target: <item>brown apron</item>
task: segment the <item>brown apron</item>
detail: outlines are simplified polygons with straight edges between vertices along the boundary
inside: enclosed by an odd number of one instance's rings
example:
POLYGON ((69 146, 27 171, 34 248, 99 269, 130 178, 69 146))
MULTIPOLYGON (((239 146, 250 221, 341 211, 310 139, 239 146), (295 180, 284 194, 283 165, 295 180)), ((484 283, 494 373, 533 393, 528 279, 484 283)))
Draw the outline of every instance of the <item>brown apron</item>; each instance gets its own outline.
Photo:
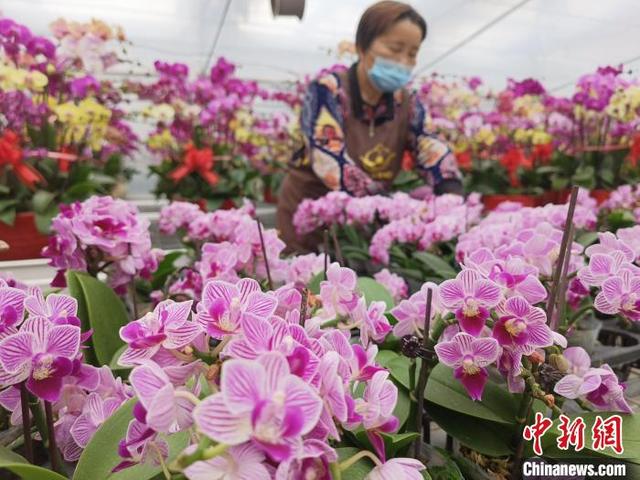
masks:
MULTIPOLYGON (((402 91, 401 102, 394 105, 394 117, 375 126, 364 119, 356 117, 352 111, 351 91, 348 72, 337 74, 344 93, 343 100, 344 123, 343 127, 347 153, 357 166, 366 172, 372 179, 390 185, 400 170, 408 132, 409 112, 409 96, 406 91, 402 91)), ((322 242, 322 231, 316 231, 304 236, 297 235, 292 220, 296 210, 301 201, 308 198, 317 199, 330 191, 312 170, 308 158, 309 152, 305 152, 307 159, 298 166, 292 166, 285 177, 280 190, 277 214, 277 227, 281 237, 287 245, 287 253, 306 253, 318 251, 318 247, 322 242)))

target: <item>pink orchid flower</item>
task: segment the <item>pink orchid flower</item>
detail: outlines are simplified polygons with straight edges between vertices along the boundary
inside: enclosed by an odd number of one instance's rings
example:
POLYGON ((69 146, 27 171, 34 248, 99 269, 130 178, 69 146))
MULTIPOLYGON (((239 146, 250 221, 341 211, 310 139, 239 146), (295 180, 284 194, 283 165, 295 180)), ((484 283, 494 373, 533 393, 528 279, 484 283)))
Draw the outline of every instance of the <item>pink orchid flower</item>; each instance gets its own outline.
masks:
POLYGON ((126 325, 120 329, 120 336, 128 345, 118 361, 121 366, 133 366, 151 358, 162 348, 170 350, 183 348, 194 340, 201 332, 200 326, 193 322, 189 321, 191 310, 192 301, 178 302, 167 300, 160 303, 150 312, 140 319, 126 325))
POLYGON ((24 301, 26 294, 19 289, 6 286, 6 283, 2 282, 4 286, 0 286, 0 339, 5 338, 17 332, 17 327, 22 323, 24 314, 24 301))
POLYGON ((236 480, 251 480, 272 478, 265 464, 265 457, 264 453, 248 442, 243 444, 231 447, 223 454, 208 460, 195 462, 183 471, 188 480, 209 480, 213 479, 236 480))
POLYGON ((386 309, 386 304, 382 301, 374 301, 367 307, 365 298, 361 297, 352 315, 355 325, 359 327, 362 345, 366 348, 369 344, 371 340, 378 342, 383 341, 392 328, 384 313, 386 309))
POLYGON ((77 417, 70 429, 70 433, 74 441, 82 448, 86 447, 97 430, 119 407, 122 403, 120 399, 114 397, 103 399, 98 393, 91 393, 86 399, 82 414, 77 417))
POLYGON ((60 325, 64 325, 68 324, 80 327, 80 321, 77 315, 77 300, 67 295, 55 294, 50 294, 45 298, 40 288, 30 288, 27 296, 25 300, 25 307, 31 317, 42 317, 54 324, 60 325))
POLYGON ((129 422, 126 434, 125 439, 121 440, 118 446, 118 453, 123 460, 113 468, 112 472, 115 473, 124 469, 140 464, 148 464, 159 465, 168 457, 169 451, 169 447, 165 440, 161 439, 155 431, 150 428, 144 423, 135 418, 129 422))
POLYGON ((434 347, 440 361, 447 366, 454 368, 454 375, 462 384, 473 400, 481 400, 483 391, 487 381, 488 375, 486 367, 498 359, 499 351, 499 344, 494 338, 476 338, 464 332, 460 332, 454 336, 452 340, 447 342, 441 342, 434 347))
POLYGON ((53 403, 59 399, 64 377, 72 373, 74 361, 79 352, 80 344, 80 328, 70 325, 53 326, 42 318, 34 317, 27 320, 23 325, 20 331, 6 338, 0 342, 0 364, 3 370, 0 381, 3 385, 13 385, 26 380, 26 387, 36 396, 53 403))
POLYGON ((553 388, 556 393, 570 399, 585 398, 595 405, 598 409, 619 411, 627 413, 632 412, 623 395, 624 387, 620 385, 617 377, 608 365, 604 365, 598 368, 591 367, 591 360, 587 352, 582 347, 568 347, 563 354, 564 358, 568 361, 569 367, 567 374, 553 388))
POLYGON ((606 279, 602 284, 602 289, 595 298, 594 305, 597 310, 603 313, 611 315, 619 314, 632 321, 636 322, 640 321, 640 275, 635 274, 630 270, 623 270, 617 275, 606 279))
POLYGON ((278 352, 270 352, 261 356, 255 361, 231 359, 224 363, 222 369, 221 392, 208 397, 194 409, 194 419, 199 429, 206 435, 219 442, 230 445, 238 445, 250 440, 276 461, 283 461, 293 454, 293 445, 314 428, 320 417, 322 410, 322 401, 313 388, 297 376, 291 374, 286 358, 278 352))
POLYGON ((415 293, 408 300, 403 300, 395 307, 390 311, 399 322, 393 328, 393 334, 399 338, 414 334, 422 337, 425 323, 427 290, 432 289, 431 321, 438 315, 442 313, 442 303, 440 299, 440 287, 432 282, 427 282, 421 287, 420 291, 415 293))
POLYGON ((234 269, 237 262, 237 258, 234 245, 229 242, 222 242, 220 243, 205 243, 202 248, 202 256, 199 265, 199 272, 204 280, 217 278, 222 280, 231 281, 238 278, 234 269))
POLYGON ((274 313, 277 306, 277 300, 274 295, 263 293, 258 282, 253 279, 245 278, 234 284, 219 280, 211 281, 205 285, 201 301, 197 307, 196 320, 208 334, 217 339, 222 339, 225 335, 236 334, 240 332, 242 327, 242 316, 248 313, 263 318, 268 318, 274 313))
POLYGON ((396 480, 400 479, 407 480, 421 480, 425 477, 420 472, 426 468, 420 461, 410 458, 393 458, 384 463, 383 465, 377 466, 365 477, 365 480, 396 480))
POLYGON ((338 315, 347 316, 356 306, 359 298, 355 291, 357 284, 357 277, 354 271, 346 267, 342 267, 337 263, 332 263, 327 270, 327 280, 321 282, 320 287, 320 297, 322 301, 323 309, 328 317, 333 317, 338 315))
POLYGON ((551 330, 546 323, 546 313, 540 308, 531 306, 523 297, 510 297, 498 309, 499 318, 495 323, 493 329, 493 336, 501 346, 519 348, 526 355, 532 354, 535 348, 550 346, 554 343, 551 330))
POLYGON ((320 361, 319 369, 320 383, 318 391, 323 401, 323 410, 318 424, 334 439, 340 440, 340 435, 335 422, 346 422, 348 413, 344 380, 338 373, 341 359, 337 352, 330 351, 325 354, 320 361))
POLYGON ((364 391, 363 397, 355 400, 353 416, 347 423, 347 428, 355 428, 360 422, 366 431, 369 439, 380 458, 385 459, 385 447, 380 432, 391 433, 397 430, 399 426, 399 420, 393 414, 397 401, 398 389, 389 379, 389 371, 379 371, 374 374, 364 391))
POLYGON ((495 307, 502 299, 502 293, 500 287, 495 283, 484 278, 475 271, 466 269, 459 273, 455 279, 447 280, 440 285, 440 298, 443 306, 453 312, 458 320, 463 331, 475 336, 480 334, 490 313, 490 309, 495 307))
POLYGON ((586 248, 585 253, 588 257, 590 257, 596 254, 611 254, 614 252, 621 252, 624 258, 628 262, 633 262, 636 256, 632 248, 623 241, 618 239, 614 233, 610 232, 600 232, 598 234, 599 242, 586 248))
POLYGON ((640 275, 640 268, 630 263, 622 251, 617 250, 607 253, 596 253, 592 254, 588 265, 582 268, 578 272, 578 278, 585 286, 601 286, 603 282, 609 278, 617 275, 623 270, 629 270, 636 275, 640 275))
POLYGON ((190 397, 194 394, 185 388, 175 388, 162 368, 153 362, 149 361, 134 368, 129 375, 129 379, 139 401, 146 412, 145 423, 155 431, 163 433, 173 433, 190 427, 192 423, 192 412, 194 405, 190 397))
POLYGON ((329 464, 338 461, 338 456, 335 450, 329 446, 326 442, 315 439, 307 439, 302 445, 291 459, 286 460, 278 465, 275 476, 275 480, 307 479, 322 480, 331 480, 331 476, 329 464))

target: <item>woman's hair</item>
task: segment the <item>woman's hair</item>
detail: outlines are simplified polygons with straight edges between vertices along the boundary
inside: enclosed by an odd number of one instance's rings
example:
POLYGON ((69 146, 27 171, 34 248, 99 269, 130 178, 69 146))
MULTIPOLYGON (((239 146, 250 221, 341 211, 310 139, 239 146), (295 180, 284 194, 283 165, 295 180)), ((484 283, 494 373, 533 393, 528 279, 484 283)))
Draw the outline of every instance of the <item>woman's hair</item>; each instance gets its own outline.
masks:
POLYGON ((356 34, 356 46, 364 51, 368 49, 376 38, 383 34, 391 27, 398 22, 404 20, 408 20, 417 25, 422 30, 422 40, 426 39, 427 31, 427 24, 423 17, 410 5, 400 2, 392 0, 384 0, 370 6, 363 14, 359 22, 356 34))

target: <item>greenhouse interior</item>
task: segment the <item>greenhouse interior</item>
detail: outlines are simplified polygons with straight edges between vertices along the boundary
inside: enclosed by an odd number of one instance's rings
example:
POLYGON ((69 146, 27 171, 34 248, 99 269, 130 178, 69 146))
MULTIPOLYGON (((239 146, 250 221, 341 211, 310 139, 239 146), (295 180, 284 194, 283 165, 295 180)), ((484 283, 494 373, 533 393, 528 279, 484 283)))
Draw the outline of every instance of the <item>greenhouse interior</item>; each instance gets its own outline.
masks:
POLYGON ((640 1, 625 0, 0 0, 0 478, 11 480, 415 480, 640 479, 640 133, 640 1))

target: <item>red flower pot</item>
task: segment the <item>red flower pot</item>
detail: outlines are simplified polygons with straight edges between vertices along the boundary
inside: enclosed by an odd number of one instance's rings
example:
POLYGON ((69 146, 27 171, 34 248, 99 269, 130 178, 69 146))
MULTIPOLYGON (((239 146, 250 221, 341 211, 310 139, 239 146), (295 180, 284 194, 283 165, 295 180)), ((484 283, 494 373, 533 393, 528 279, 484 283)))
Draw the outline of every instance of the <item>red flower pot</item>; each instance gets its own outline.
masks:
POLYGON ((37 230, 35 222, 35 216, 33 212, 23 212, 17 214, 14 225, 10 226, 0 222, 0 239, 9 244, 9 250, 4 252, 0 252, 0 261, 40 258, 42 248, 47 245, 48 237, 37 230))
POLYGON ((229 198, 226 198, 222 203, 219 208, 223 210, 230 210, 236 208, 236 205, 233 199, 229 198))
POLYGON ((610 198, 610 194, 611 196, 611 191, 603 189, 595 189, 590 191, 590 196, 596 200, 598 205, 600 205, 610 198))
POLYGON ((264 201, 267 203, 272 204, 276 204, 278 203, 278 199, 277 195, 274 195, 272 191, 270 186, 265 186, 264 191, 264 201))
POLYGON ((498 206, 500 204, 507 201, 520 203, 526 207, 536 207, 539 203, 539 198, 534 195, 483 195, 482 200, 486 210, 489 211, 495 210, 498 206))

